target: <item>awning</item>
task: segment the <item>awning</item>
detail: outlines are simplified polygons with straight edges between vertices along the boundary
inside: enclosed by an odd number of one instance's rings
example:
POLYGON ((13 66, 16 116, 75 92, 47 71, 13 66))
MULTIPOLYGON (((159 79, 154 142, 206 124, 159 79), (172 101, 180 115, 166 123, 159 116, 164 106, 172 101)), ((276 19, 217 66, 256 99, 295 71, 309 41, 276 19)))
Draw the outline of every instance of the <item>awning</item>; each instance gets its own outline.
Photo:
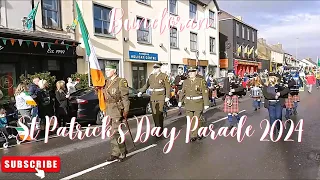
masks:
POLYGON ((234 62, 234 65, 237 66, 239 64, 244 65, 259 66, 259 62, 252 61, 238 60, 237 58, 234 62))

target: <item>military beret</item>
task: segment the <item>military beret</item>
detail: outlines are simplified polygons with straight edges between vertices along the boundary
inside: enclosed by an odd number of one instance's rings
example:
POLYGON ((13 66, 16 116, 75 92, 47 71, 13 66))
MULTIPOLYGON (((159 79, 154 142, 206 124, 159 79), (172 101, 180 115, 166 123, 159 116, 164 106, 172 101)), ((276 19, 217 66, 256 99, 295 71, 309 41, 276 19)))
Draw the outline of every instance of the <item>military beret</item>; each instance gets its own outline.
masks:
POLYGON ((163 65, 161 63, 157 63, 153 65, 153 68, 159 68, 163 65))
POLYGON ((228 73, 234 73, 234 71, 232 70, 228 70, 228 73))
POLYGON ((116 69, 118 68, 114 65, 108 65, 106 66, 105 67, 105 68, 112 69, 116 69))
POLYGON ((188 71, 192 72, 197 71, 197 67, 195 66, 189 66, 188 69, 188 71))

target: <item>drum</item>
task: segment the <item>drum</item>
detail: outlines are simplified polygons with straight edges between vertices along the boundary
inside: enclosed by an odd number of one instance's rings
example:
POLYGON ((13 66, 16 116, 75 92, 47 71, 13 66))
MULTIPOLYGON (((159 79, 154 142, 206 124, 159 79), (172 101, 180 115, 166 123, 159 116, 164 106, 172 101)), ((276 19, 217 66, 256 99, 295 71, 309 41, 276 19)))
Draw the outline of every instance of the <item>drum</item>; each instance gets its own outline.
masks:
POLYGON ((291 92, 299 92, 300 86, 300 79, 298 78, 293 78, 293 79, 295 83, 296 84, 292 87, 290 89, 291 92))
POLYGON ((263 96, 262 95, 261 89, 258 87, 255 87, 251 88, 251 97, 256 98, 263 96))

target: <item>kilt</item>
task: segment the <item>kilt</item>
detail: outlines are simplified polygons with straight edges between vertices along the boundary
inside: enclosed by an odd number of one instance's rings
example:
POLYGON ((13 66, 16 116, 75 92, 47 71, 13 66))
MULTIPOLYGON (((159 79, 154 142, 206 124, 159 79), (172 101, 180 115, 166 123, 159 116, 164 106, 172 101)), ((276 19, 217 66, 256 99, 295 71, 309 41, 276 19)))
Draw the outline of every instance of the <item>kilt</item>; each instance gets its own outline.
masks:
POLYGON ((217 98, 217 90, 213 90, 212 92, 212 96, 213 98, 217 98))
POLYGON ((285 99, 285 105, 286 109, 290 109, 294 107, 294 103, 293 96, 292 97, 289 93, 288 98, 285 99))
POLYGON ((224 106, 224 112, 227 113, 239 113, 239 99, 237 95, 233 95, 232 97, 228 96, 225 97, 224 106), (228 106, 227 104, 227 100, 229 99, 231 98, 233 102, 232 105, 233 106, 228 106))
POLYGON ((300 98, 299 95, 293 95, 293 102, 300 102, 300 98))

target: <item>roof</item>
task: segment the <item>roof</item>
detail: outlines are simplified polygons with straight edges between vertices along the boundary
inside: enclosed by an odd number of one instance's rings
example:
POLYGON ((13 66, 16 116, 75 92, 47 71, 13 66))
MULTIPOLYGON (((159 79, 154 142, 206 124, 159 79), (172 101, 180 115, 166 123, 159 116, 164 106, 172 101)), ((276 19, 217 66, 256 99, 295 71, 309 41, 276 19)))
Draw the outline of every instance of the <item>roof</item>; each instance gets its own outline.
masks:
POLYGON ((55 39, 63 40, 67 42, 76 42, 77 44, 81 44, 76 41, 70 38, 70 36, 59 34, 46 32, 40 31, 33 31, 16 29, 4 28, 0 28, 0 33, 1 35, 14 36, 18 36, 23 37, 27 39, 46 39, 57 40, 55 39))
POLYGON ((284 50, 279 48, 275 45, 272 45, 270 46, 272 51, 280 53, 283 53, 284 55, 284 50))
POLYGON ((213 1, 215 5, 216 6, 218 11, 220 10, 218 4, 216 0, 194 0, 204 5, 209 5, 211 1, 212 2, 213 1))
POLYGON ((230 20, 232 19, 247 26, 252 28, 253 29, 258 31, 256 28, 244 22, 239 20, 239 19, 227 12, 222 10, 219 11, 222 13, 224 13, 227 17, 228 18, 219 19, 219 21, 230 20))

